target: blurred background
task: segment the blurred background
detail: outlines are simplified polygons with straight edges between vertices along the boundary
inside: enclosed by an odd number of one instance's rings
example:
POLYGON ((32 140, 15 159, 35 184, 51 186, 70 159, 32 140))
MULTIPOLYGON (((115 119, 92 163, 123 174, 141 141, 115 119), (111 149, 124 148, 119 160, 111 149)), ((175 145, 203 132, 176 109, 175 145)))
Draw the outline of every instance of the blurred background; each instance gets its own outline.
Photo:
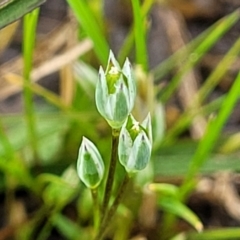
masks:
MULTIPOLYGON (((107 61, 103 61, 98 54, 88 33, 88 22, 82 23, 76 19, 75 14, 65 0, 49 0, 40 6, 40 13, 36 33, 36 43, 33 56, 33 66, 30 77, 33 85, 27 87, 32 90, 35 136, 34 143, 29 136, 29 127, 26 120, 28 114, 24 102, 23 66, 22 45, 24 40, 23 31, 23 24, 20 20, 0 30, 0 123, 1 134, 0 154, 1 186, 0 211, 2 217, 0 221, 0 239, 75 239, 67 230, 61 231, 63 218, 51 218, 52 226, 46 235, 45 221, 57 212, 78 223, 79 211, 83 217, 80 222, 84 227, 89 223, 88 214, 79 205, 79 191, 71 192, 59 205, 59 209, 52 215, 51 211, 59 196, 63 194, 60 190, 45 188, 45 182, 54 183, 45 174, 52 174, 62 177, 66 170, 75 168, 79 145, 83 136, 88 136, 97 144, 104 157, 109 157, 110 140, 110 130, 103 119, 98 116, 94 100, 94 88, 98 75, 99 64, 106 68, 107 61), (43 216, 38 212, 39 221, 34 217, 38 208, 43 209, 43 216), (27 230, 19 230, 25 223, 29 224, 27 230), (29 238, 25 237, 34 226, 29 238), (33 224, 30 219, 37 220, 33 224)), ((133 28, 134 16, 130 0, 88 0, 87 2, 108 43, 108 50, 112 49, 121 63, 128 56, 133 65, 138 81, 139 93, 135 115, 142 120, 149 109, 153 112, 155 146, 152 157, 154 168, 153 179, 157 182, 181 185, 189 168, 191 158, 194 154, 210 120, 216 118, 224 98, 230 90, 240 69, 239 50, 240 23, 239 19, 227 29, 217 36, 215 44, 208 49, 200 43, 215 38, 210 33, 230 14, 235 13, 239 17, 240 0, 158 0, 150 2, 146 19, 146 42, 148 69, 144 71, 138 67, 134 45, 130 35, 133 28), (180 75, 181 82, 169 96, 165 95, 165 91, 177 75, 189 62, 193 62, 187 74, 180 75), (191 112, 193 99, 203 85, 206 96, 200 104, 193 105, 196 113, 191 112), (210 77, 214 83, 208 87, 205 83, 210 77), (185 53, 174 55, 185 48, 185 53)), ((218 139, 212 143, 213 151, 203 167, 198 169, 196 189, 188 198, 187 204, 199 217, 206 228, 239 227, 240 221, 240 163, 240 104, 239 99, 218 139)), ((149 203, 143 202, 138 222, 133 227, 131 234, 132 239, 156 239, 158 224, 153 221, 150 227, 145 219, 144 205, 149 203), (136 238, 141 235, 147 238, 136 238)), ((176 233, 191 229, 187 224, 180 222, 176 228, 176 233)), ((78 185, 77 179, 67 180, 69 184, 78 185)), ((161 211, 155 220, 162 216, 161 211)), ((84 207, 88 208, 87 201, 84 207)))

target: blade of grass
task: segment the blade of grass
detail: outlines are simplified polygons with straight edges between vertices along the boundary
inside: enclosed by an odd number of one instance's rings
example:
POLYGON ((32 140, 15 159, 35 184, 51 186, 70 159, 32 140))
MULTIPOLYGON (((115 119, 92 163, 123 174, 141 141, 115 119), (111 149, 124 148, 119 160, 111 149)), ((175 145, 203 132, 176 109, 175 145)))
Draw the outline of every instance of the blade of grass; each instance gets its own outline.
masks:
POLYGON ((160 196, 158 200, 158 204, 162 210, 172 213, 178 216, 183 219, 195 228, 198 232, 202 231, 203 227, 203 226, 200 220, 196 214, 192 211, 185 205, 176 199, 173 198, 168 196, 160 196))
POLYGON ((61 232, 64 237, 66 237, 66 239, 78 239, 79 237, 87 239, 87 236, 83 237, 85 233, 80 227, 78 224, 70 220, 70 219, 58 212, 52 216, 52 224, 57 228, 59 232, 61 232))
MULTIPOLYGON (((190 161, 189 156, 193 156, 194 153, 197 147, 197 142, 185 142, 178 143, 170 146, 165 147, 151 157, 154 165, 154 174, 156 179, 165 177, 176 178, 177 175, 180 178, 182 178, 186 175, 187 171, 190 161)), ((219 171, 235 171, 240 172, 240 167, 238 153, 233 154, 227 154, 229 155, 221 154, 212 154, 206 159, 206 163, 200 170, 199 174, 212 174, 219 171)), ((221 138, 220 140, 217 142, 221 142, 221 138)))
POLYGON ((238 38, 238 39, 231 48, 218 65, 207 79, 206 79, 204 84, 203 84, 196 97, 198 102, 203 102, 206 98, 212 91, 214 88, 219 82, 224 75, 225 75, 229 68, 234 62, 237 58, 240 52, 240 38, 238 38))
POLYGON ((240 72, 239 72, 229 92, 226 97, 226 98, 221 107, 219 113, 216 118, 210 121, 207 127, 205 134, 201 140, 190 164, 189 169, 184 182, 182 186, 180 187, 181 197, 183 200, 186 196, 187 192, 192 189, 186 189, 190 182, 192 182, 196 174, 197 174, 209 155, 213 148, 220 134, 223 127, 231 113, 236 103, 240 96, 240 72))
POLYGON ((4 2, 0 4, 0 29, 13 22, 25 15, 27 13, 31 11, 35 8, 36 8, 40 5, 46 1, 47 0, 7 0, 9 1, 4 1, 4 2))
POLYGON ((139 0, 132 0, 133 13, 134 21, 134 33, 135 37, 136 53, 136 63, 141 65, 144 70, 147 71, 148 69, 148 59, 146 39, 146 20, 143 15, 141 9, 139 0))
POLYGON ((198 115, 196 111, 198 111, 198 107, 207 97, 212 91, 217 84, 218 84, 222 77, 226 74, 228 70, 230 65, 232 65, 238 56, 240 52, 240 37, 234 44, 228 52, 223 58, 214 70, 209 76, 201 87, 200 89, 194 97, 192 103, 185 111, 178 120, 176 124, 169 130, 165 139, 165 143, 174 141, 174 140, 178 134, 179 134, 183 131, 191 124, 190 117, 193 119, 193 113, 196 117, 198 115))
POLYGON ((186 61, 182 68, 175 75, 168 86, 162 91, 162 95, 160 96, 160 100, 165 103, 172 95, 176 89, 183 78, 183 76, 189 72, 202 58, 210 49, 223 35, 236 21, 240 16, 239 11, 234 12, 234 13, 223 19, 218 23, 214 29, 207 37, 207 38, 200 43, 189 56, 186 61))
POLYGON ((101 63, 105 65, 107 61, 109 52, 109 47, 102 30, 101 29, 98 24, 94 15, 85 0, 78 1, 74 0, 67 0, 67 1, 75 15, 77 19, 89 37, 90 37, 94 44, 94 49, 96 53, 97 56, 101 62, 101 63))
POLYGON ((234 228, 219 229, 213 230, 207 230, 199 234, 193 233, 191 233, 187 236, 186 240, 231 240, 229 239, 234 240, 240 239, 240 228, 236 228, 238 227, 234 228))
MULTIPOLYGON (((134 42, 134 37, 135 31, 134 33, 134 28, 131 28, 126 38, 125 39, 123 44, 119 52, 118 57, 120 64, 123 64, 126 58, 129 54, 133 46, 134 42)), ((142 17, 144 19, 145 19, 153 4, 153 0, 148 0, 144 1, 141 7, 142 17)))
MULTIPOLYGON (((26 85, 31 84, 30 78, 30 74, 32 69, 32 65, 33 53, 35 41, 36 28, 38 20, 39 10, 40 9, 35 9, 34 11, 28 14, 24 17, 23 28, 23 59, 24 63, 23 72, 24 82, 26 85)), ((33 96, 32 92, 29 88, 25 87, 23 89, 23 93, 25 112, 26 119, 28 127, 28 133, 31 144, 31 149, 33 153, 33 156, 35 160, 37 165, 39 165, 38 160, 38 156, 37 152, 38 150, 36 134, 35 122, 34 109, 33 96)))
POLYGON ((126 58, 129 54, 133 46, 134 42, 134 33, 133 29, 131 29, 124 41, 124 42, 120 50, 119 51, 118 55, 119 63, 122 65, 124 62, 126 58))
POLYGON ((196 116, 201 115, 206 116, 219 109, 222 104, 224 101, 226 96, 224 95, 207 104, 203 106, 196 109, 189 109, 181 115, 179 119, 175 125, 168 131, 161 145, 162 146, 173 144, 176 140, 176 137, 189 127, 192 122, 192 121, 196 116))
MULTIPOLYGON (((203 137, 200 141, 192 159, 187 171, 186 176, 182 185, 179 190, 179 199, 183 201, 185 200, 188 194, 192 191, 195 186, 195 175, 198 173, 210 154, 220 134, 222 129, 233 109, 240 95, 240 71, 238 75, 235 80, 235 81, 226 97, 225 101, 224 101, 217 117, 209 121, 207 128, 203 137)), ((163 227, 162 231, 166 234, 172 230, 172 226, 174 225, 176 217, 171 214, 165 214, 163 222, 163 227)))
POLYGON ((45 88, 44 88, 36 83, 27 81, 29 82, 23 81, 23 80, 20 76, 12 74, 8 74, 7 80, 12 83, 24 87, 24 89, 29 89, 27 90, 38 95, 42 97, 48 102, 52 104, 58 108, 64 111, 67 111, 71 109, 71 107, 67 106, 60 97, 56 94, 45 88))
POLYGON ((238 21, 240 17, 240 14, 239 9, 231 14, 221 19, 206 30, 188 44, 183 48, 178 51, 169 58, 162 63, 151 71, 154 76, 154 79, 158 80, 162 78, 167 74, 175 67, 176 63, 176 61, 183 61, 188 55, 190 59, 191 58, 195 57, 194 54, 196 48, 201 44, 206 41, 209 41, 208 38, 209 35, 213 35, 216 33, 215 32, 219 31, 219 37, 225 33, 227 31, 238 21))

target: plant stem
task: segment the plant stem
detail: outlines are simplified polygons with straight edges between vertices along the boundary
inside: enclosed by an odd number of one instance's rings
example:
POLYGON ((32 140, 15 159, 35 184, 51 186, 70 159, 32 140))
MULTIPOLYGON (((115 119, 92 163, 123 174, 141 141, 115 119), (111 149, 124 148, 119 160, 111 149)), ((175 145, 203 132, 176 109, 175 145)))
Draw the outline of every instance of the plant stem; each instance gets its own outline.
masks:
POLYGON ((100 216, 100 211, 98 199, 98 193, 97 189, 91 189, 91 192, 93 201, 94 221, 94 228, 96 235, 97 233, 98 228, 99 230, 100 216))
POLYGON ((29 88, 25 87, 25 84, 31 84, 30 75, 32 69, 33 53, 35 41, 36 29, 39 11, 39 9, 35 9, 34 11, 28 14, 24 17, 24 26, 23 53, 24 69, 23 67, 24 87, 23 92, 25 112, 26 119, 28 127, 28 133, 31 146, 34 157, 35 160, 37 165, 39 165, 38 160, 38 155, 37 150, 38 148, 37 139, 36 124, 34 111, 33 94, 31 90, 29 88))
POLYGON ((148 56, 146 46, 146 31, 145 16, 143 15, 143 11, 141 11, 141 7, 140 2, 139 0, 132 0, 132 5, 134 21, 134 33, 135 37, 136 53, 136 59, 137 63, 141 65, 143 69, 143 70, 147 71, 148 67, 148 56))
MULTIPOLYGON (((109 202, 111 196, 112 188, 114 180, 114 175, 116 167, 118 155, 117 149, 118 150, 119 135, 120 131, 119 129, 112 129, 112 150, 110 163, 107 178, 107 182, 106 184, 104 196, 102 208, 102 213, 107 212, 107 210, 109 202)), ((104 215, 103 213, 103 217, 104 219, 104 215)))
POLYGON ((118 193, 112 205, 109 210, 105 215, 101 223, 98 235, 96 236, 95 240, 101 240, 104 236, 107 230, 108 225, 115 213, 120 203, 121 202, 125 192, 127 188, 128 182, 129 184, 129 179, 130 179, 128 175, 126 174, 121 186, 119 189, 118 193))

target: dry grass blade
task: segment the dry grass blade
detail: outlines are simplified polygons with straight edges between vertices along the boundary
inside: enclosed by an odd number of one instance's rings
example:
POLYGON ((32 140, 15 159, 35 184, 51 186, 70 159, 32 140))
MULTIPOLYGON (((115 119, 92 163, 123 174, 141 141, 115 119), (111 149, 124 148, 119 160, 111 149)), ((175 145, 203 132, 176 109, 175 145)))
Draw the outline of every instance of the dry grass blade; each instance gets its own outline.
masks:
MULTIPOLYGON (((31 76, 32 81, 37 81, 41 78, 47 75, 57 71, 67 64, 70 63, 88 51, 92 48, 92 43, 89 39, 85 39, 87 40, 81 42, 75 46, 63 53, 58 56, 55 57, 50 60, 43 63, 38 67, 33 69, 31 76)), ((16 85, 9 85, 8 83, 8 86, 0 90, 0 100, 5 100, 8 96, 18 92, 21 91, 21 87, 20 87, 16 85)), ((8 78, 8 73, 3 76, 5 79, 8 78)))

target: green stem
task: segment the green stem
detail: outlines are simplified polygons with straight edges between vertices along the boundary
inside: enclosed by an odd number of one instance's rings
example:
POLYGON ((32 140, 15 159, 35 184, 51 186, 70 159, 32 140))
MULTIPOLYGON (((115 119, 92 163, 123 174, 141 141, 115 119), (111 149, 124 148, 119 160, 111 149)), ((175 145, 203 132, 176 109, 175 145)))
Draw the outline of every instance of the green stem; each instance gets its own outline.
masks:
POLYGON ((126 174, 121 186, 119 189, 118 193, 112 205, 105 215, 101 223, 99 232, 95 239, 95 240, 99 240, 103 239, 104 236, 107 230, 108 225, 111 220, 113 217, 119 205, 123 198, 125 192, 127 188, 128 182, 129 184, 129 179, 130 179, 128 175, 126 174))
MULTIPOLYGON (((23 56, 24 64, 23 73, 24 81, 24 85, 31 84, 30 75, 32 68, 33 53, 35 41, 35 36, 38 17, 39 11, 39 9, 35 9, 34 11, 28 14, 24 17, 24 29, 23 36, 24 34, 23 49, 23 56)), ((37 162, 38 157, 37 150, 38 148, 36 139, 37 139, 36 127, 34 111, 33 96, 32 92, 29 88, 25 87, 24 86, 23 92, 25 110, 25 114, 28 127, 28 132, 32 150, 33 152, 34 158, 37 162)))
POLYGON ((142 66, 145 71, 147 71, 148 67, 148 57, 146 45, 146 30, 145 17, 142 12, 141 9, 140 1, 138 0, 132 0, 132 5, 134 21, 134 33, 135 37, 136 53, 136 60, 138 64, 142 65, 142 66))
POLYGON ((108 207, 109 201, 111 196, 112 188, 114 180, 114 176, 117 162, 118 156, 118 151, 117 153, 118 148, 119 136, 120 130, 118 129, 112 129, 112 150, 110 163, 108 172, 107 181, 105 189, 105 191, 102 208, 102 213, 106 212, 108 207))
POLYGON ((100 211, 98 199, 98 193, 97 189, 91 189, 91 191, 93 202, 93 208, 94 214, 93 212, 94 218, 94 228, 96 234, 98 229, 99 229, 100 217, 100 211))

